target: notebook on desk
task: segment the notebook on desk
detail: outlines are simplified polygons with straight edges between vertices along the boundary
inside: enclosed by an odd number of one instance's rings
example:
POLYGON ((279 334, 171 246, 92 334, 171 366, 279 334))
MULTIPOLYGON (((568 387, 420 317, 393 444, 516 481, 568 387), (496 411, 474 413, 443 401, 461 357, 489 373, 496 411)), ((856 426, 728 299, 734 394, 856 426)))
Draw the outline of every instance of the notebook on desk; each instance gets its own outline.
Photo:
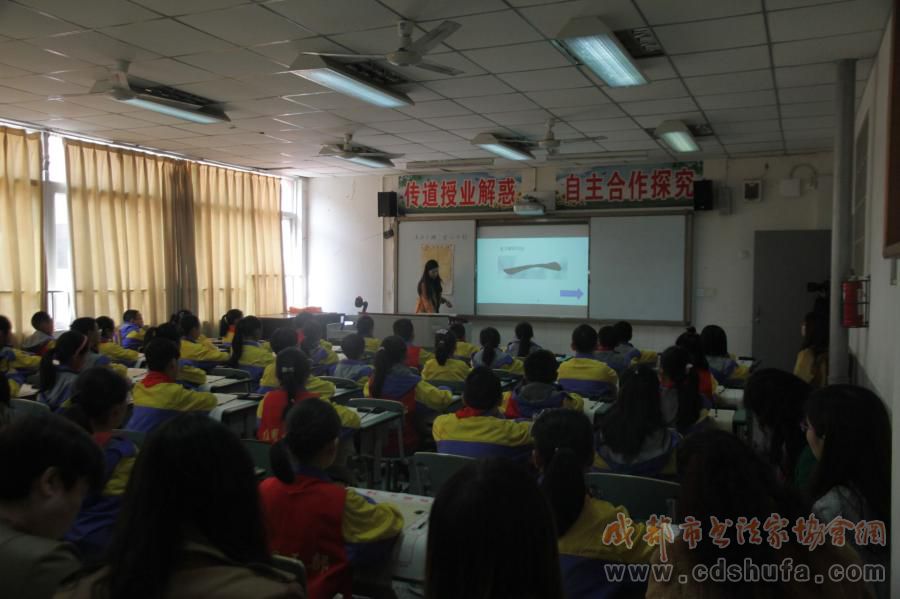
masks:
POLYGON ((217 400, 217 405, 221 406, 234 400, 238 397, 234 394, 214 393, 217 400))

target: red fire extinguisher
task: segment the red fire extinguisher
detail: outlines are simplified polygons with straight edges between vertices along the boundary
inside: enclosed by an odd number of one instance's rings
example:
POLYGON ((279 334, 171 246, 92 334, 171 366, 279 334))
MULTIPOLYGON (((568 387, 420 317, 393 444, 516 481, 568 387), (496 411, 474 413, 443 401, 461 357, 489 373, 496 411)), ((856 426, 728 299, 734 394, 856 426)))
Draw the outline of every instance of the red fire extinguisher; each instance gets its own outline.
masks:
POLYGON ((863 326, 864 316, 860 309, 860 292, 862 288, 862 281, 858 280, 850 280, 842 283, 842 293, 843 305, 842 326, 846 328, 857 328, 863 326))

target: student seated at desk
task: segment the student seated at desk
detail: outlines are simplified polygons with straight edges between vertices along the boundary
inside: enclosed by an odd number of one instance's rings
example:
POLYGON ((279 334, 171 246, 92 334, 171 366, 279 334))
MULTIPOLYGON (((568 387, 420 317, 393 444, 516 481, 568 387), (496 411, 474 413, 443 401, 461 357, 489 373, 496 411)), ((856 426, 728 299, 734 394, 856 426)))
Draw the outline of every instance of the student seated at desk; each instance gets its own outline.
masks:
POLYGON ((533 342, 534 333, 532 325, 527 322, 521 322, 516 325, 514 332, 516 340, 511 342, 507 345, 506 352, 515 357, 523 360, 533 353, 541 349, 541 346, 533 342))
POLYGON ((220 351, 200 342, 200 320, 192 314, 186 313, 180 319, 180 330, 182 337, 180 343, 180 359, 182 364, 202 369, 208 372, 218 366, 224 366, 230 359, 229 354, 220 351))
POLYGON ((268 392, 258 406, 257 415, 258 419, 257 438, 262 441, 272 443, 279 441, 285 435, 284 424, 286 415, 294 405, 309 399, 315 399, 330 404, 337 412, 344 427, 344 438, 360 427, 360 417, 353 411, 343 406, 331 403, 305 388, 310 371, 310 362, 304 353, 296 347, 289 347, 278 352, 275 363, 276 374, 279 381, 279 387, 268 392))
POLYGON ((655 364, 657 360, 657 353, 653 351, 641 350, 635 348, 631 341, 633 337, 633 329, 630 323, 626 321, 619 321, 614 326, 617 344, 615 350, 624 356, 630 365, 635 359, 638 364, 655 364))
POLYGON ((826 386, 828 379, 828 324, 826 316, 815 312, 811 312, 806 315, 801 328, 803 339, 803 346, 797 357, 794 368, 794 374, 802 379, 816 389, 826 386))
POLYGON ((127 426, 128 430, 149 433, 167 421, 185 412, 199 412, 205 414, 217 406, 217 400, 214 394, 189 390, 177 383, 179 348, 170 340, 163 338, 155 338, 147 344, 145 350, 148 372, 144 379, 133 386, 133 412, 127 426))
MULTIPOLYGON (((182 309, 170 316, 169 323, 173 324, 180 332, 182 329, 182 320, 186 317, 197 317, 190 310, 182 309)), ((219 347, 208 337, 201 332, 199 332, 195 339, 196 342, 212 350, 219 350, 219 347)))
POLYGON ((676 449, 682 438, 677 431, 667 428, 662 415, 660 396, 660 382, 656 373, 648 366, 639 366, 631 368, 623 376, 619 397, 605 417, 597 441, 598 456, 595 465, 596 470, 658 478, 674 478, 676 449))
POLYGON ((369 315, 360 315, 355 324, 357 333, 364 339, 365 345, 365 351, 371 354, 376 353, 381 346, 382 340, 378 338, 374 337, 374 321, 369 315))
MULTIPOLYGON (((289 348, 297 348, 296 333, 294 329, 282 327, 278 329, 273 333, 270 344, 274 356, 289 348)), ((322 400, 329 400, 337 392, 334 384, 311 375, 306 379, 305 388, 308 392, 317 394, 322 400)), ((281 387, 276 370, 276 361, 266 366, 260 382, 260 387, 256 390, 257 394, 264 394, 281 387)))
POLYGON ((614 326, 602 326, 598 331, 598 345, 594 354, 596 358, 614 370, 618 377, 633 364, 637 362, 637 358, 633 358, 629 360, 628 356, 620 353, 615 349, 618 345, 617 335, 614 326))
POLYGON ((557 533, 563 582, 567 599, 586 599, 596 597, 643 596, 647 583, 612 581, 606 575, 605 564, 632 564, 649 563, 654 550, 643 538, 646 531, 644 523, 634 523, 633 546, 617 545, 603 542, 606 528, 620 519, 630 519, 627 509, 590 496, 583 476, 591 468, 595 455, 592 424, 585 414, 571 410, 555 410, 543 413, 535 420, 532 430, 535 445, 534 461, 541 473, 540 484, 553 513, 557 533))
POLYGON ((443 485, 434 502, 430 513, 425 569, 426 575, 424 598, 432 599, 500 599, 563 599, 556 534, 551 511, 533 476, 523 467, 503 459, 476 460, 457 472, 443 485))
POLYGON ((511 392, 504 411, 507 418, 523 418, 532 419, 543 410, 565 408, 583 411, 583 399, 575 394, 570 394, 565 391, 556 383, 559 365, 554 354, 547 350, 539 350, 526 357, 524 368, 525 376, 523 382, 511 392))
POLYGON ((334 376, 355 381, 361 389, 364 387, 374 370, 373 366, 368 362, 363 360, 363 356, 365 352, 365 343, 362 337, 354 333, 345 336, 341 341, 341 346, 343 353, 346 357, 335 365, 334 376))
POLYGON ((122 324, 119 329, 119 343, 126 349, 140 351, 143 345, 146 331, 142 315, 138 310, 132 309, 128 309, 123 313, 122 324))
POLYGON ((530 422, 520 422, 506 419, 499 410, 502 398, 501 382, 491 369, 477 366, 466 378, 463 396, 464 408, 452 414, 441 415, 434 420, 433 433, 438 452, 475 458, 500 457, 524 461, 529 457, 532 444, 530 422))
POLYGON ((334 464, 338 451, 341 422, 334 410, 322 401, 303 401, 292 408, 287 418, 287 430, 283 440, 273 447, 272 464, 276 477, 266 479, 258 487, 271 550, 275 553, 296 558, 305 563, 308 579, 307 588, 310 599, 331 599, 336 596, 349 598, 355 592, 363 592, 353 582, 354 568, 383 564, 390 559, 393 542, 402 531, 404 523, 401 513, 389 504, 374 504, 352 490, 331 481, 326 471, 334 464))
POLYGON ((300 349, 306 354, 310 361, 311 369, 312 374, 318 376, 328 376, 332 374, 336 365, 340 361, 337 355, 332 349, 330 344, 324 345, 322 337, 323 334, 321 325, 314 320, 310 320, 303 328, 304 338, 300 344, 300 349))
POLYGON ((462 360, 471 365, 472 356, 479 351, 479 347, 466 341, 466 333, 465 326, 461 323, 455 323, 450 325, 449 330, 456 338, 457 343, 455 357, 462 360))
POLYGON ((261 346, 260 338, 262 334, 262 322, 254 316, 247 316, 239 321, 233 339, 230 360, 226 363, 228 367, 243 370, 249 374, 254 385, 258 385, 266 367, 276 361, 270 348, 265 348, 261 346))
POLYGON ((411 320, 407 318, 403 318, 395 321, 392 326, 394 335, 401 337, 405 342, 407 346, 407 350, 406 365, 412 368, 416 368, 420 371, 427 362, 433 357, 432 353, 413 343, 415 338, 414 327, 411 320))
POLYGON ((115 323, 109 316, 101 316, 96 319, 100 334, 100 338, 98 346, 98 351, 101 355, 105 356, 114 362, 129 367, 134 367, 137 362, 140 358, 140 353, 135 350, 126 349, 115 341, 115 323))
POLYGON ((507 353, 499 349, 501 341, 499 331, 493 327, 486 327, 480 332, 479 339, 482 346, 481 350, 472 356, 472 367, 485 367, 495 370, 504 370, 514 374, 524 374, 524 366, 521 360, 514 358, 507 353))
POLYGON ((244 318, 243 312, 238 309, 230 309, 221 317, 219 325, 219 336, 224 343, 231 343, 235 335, 238 323, 244 318))
POLYGON ((11 599, 51 599, 61 581, 78 571, 81 565, 73 546, 60 540, 71 525, 85 496, 100 487, 104 468, 101 452, 89 435, 73 423, 57 415, 41 414, 18 417, 0 430, 0 596, 11 599))
MULTIPOLYGON (((429 431, 422 430, 421 424, 428 411, 441 413, 454 401, 450 391, 437 389, 405 365, 406 357, 406 344, 399 336, 389 336, 383 340, 382 347, 375 355, 374 372, 365 388, 365 394, 369 397, 398 401, 404 405, 405 409, 403 428, 404 451, 407 456, 418 450, 422 441, 422 436, 429 431)), ((389 455, 397 452, 397 438, 392 434, 384 451, 389 455)))
POLYGON ((691 363, 691 357, 688 351, 681 347, 674 346, 667 349, 661 354, 659 375, 661 391, 661 410, 664 423, 670 428, 674 428, 683 435, 694 433, 714 425, 712 420, 700 394, 698 371, 691 363))
POLYGON ((457 353, 457 342, 453 332, 442 329, 435 334, 435 353, 433 358, 429 359, 422 371, 423 378, 428 381, 465 381, 472 369, 466 362, 452 357, 457 353))
POLYGON ((703 407, 708 409, 717 404, 717 393, 718 383, 710 370, 704 353, 702 349, 702 342, 694 327, 690 327, 676 339, 675 345, 684 349, 689 353, 691 366, 697 372, 699 392, 703 400, 703 407))
POLYGON ((213 419, 191 413, 173 419, 148 438, 137 459, 108 555, 107 565, 100 569, 83 573, 82 577, 69 583, 56 595, 56 599, 137 598, 171 599, 206 598, 303 599, 305 595, 294 577, 272 567, 253 464, 250 456, 234 433, 213 419))
POLYGON ((95 367, 82 371, 75 382, 70 408, 65 415, 86 430, 103 452, 105 466, 102 488, 89 495, 82 504, 77 519, 64 538, 77 546, 85 561, 99 561, 107 549, 138 450, 136 445, 128 438, 112 433, 123 425, 128 409, 127 398, 130 387, 124 378, 105 368, 95 367))
POLYGON ((40 366, 40 391, 37 399, 55 412, 68 408, 73 385, 79 373, 83 367, 88 350, 88 340, 86 336, 74 331, 67 331, 60 336, 54 347, 45 352, 42 358, 40 366))
POLYGON ((74 320, 70 326, 70 330, 78 332, 84 335, 88 340, 88 347, 82 367, 84 369, 95 367, 104 367, 127 379, 127 369, 124 365, 113 363, 111 359, 99 353, 100 333, 98 325, 95 319, 88 317, 81 317, 74 320))
POLYGON ((51 316, 47 312, 41 311, 37 311, 31 318, 31 325, 36 331, 25 339, 22 344, 23 349, 30 353, 42 356, 55 344, 54 333, 54 322, 51 316))
MULTIPOLYGON (((176 376, 176 382, 188 389, 195 389, 204 385, 207 383, 207 374, 205 370, 189 365, 191 361, 184 361, 179 359, 178 372, 176 376)), ((168 339, 176 345, 176 347, 180 347, 181 341, 181 336, 177 328, 172 323, 166 323, 157 327, 150 327, 147 331, 145 337, 145 344, 149 344, 153 339, 158 338, 168 339)))
POLYGON ((584 397, 601 397, 614 395, 618 381, 618 377, 615 371, 594 356, 597 345, 597 332, 590 326, 586 324, 581 324, 573 331, 571 348, 575 353, 575 357, 569 359, 559 365, 558 374, 558 381, 564 390, 576 393, 584 397))
POLYGON ((35 371, 40 367, 41 357, 11 347, 12 337, 12 326, 10 321, 7 317, 0 315, 0 373, 5 374, 7 379, 7 385, 12 396, 16 396, 21 386, 25 381, 28 374, 35 371))
POLYGON ((749 369, 736 361, 735 357, 728 352, 727 337, 725 330, 716 325, 708 325, 702 329, 700 336, 702 348, 710 370, 720 385, 728 387, 743 387, 749 375, 749 369))

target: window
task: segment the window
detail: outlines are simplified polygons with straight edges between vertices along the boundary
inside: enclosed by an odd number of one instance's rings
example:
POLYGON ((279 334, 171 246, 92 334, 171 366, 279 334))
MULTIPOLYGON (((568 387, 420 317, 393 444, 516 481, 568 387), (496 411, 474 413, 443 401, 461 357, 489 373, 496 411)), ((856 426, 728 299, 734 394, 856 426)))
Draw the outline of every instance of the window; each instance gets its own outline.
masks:
POLYGON ((50 134, 47 138, 46 150, 47 168, 44 190, 45 196, 44 210, 45 226, 45 248, 47 260, 47 302, 48 310, 53 317, 57 328, 64 329, 77 317, 74 310, 73 293, 72 249, 70 234, 68 199, 67 195, 65 154, 62 137, 50 134))
POLYGON ((292 179, 284 178, 281 183, 282 197, 282 212, 281 216, 283 255, 287 307, 304 307, 307 302, 307 292, 305 274, 305 240, 304 197, 305 179, 296 178, 292 179))

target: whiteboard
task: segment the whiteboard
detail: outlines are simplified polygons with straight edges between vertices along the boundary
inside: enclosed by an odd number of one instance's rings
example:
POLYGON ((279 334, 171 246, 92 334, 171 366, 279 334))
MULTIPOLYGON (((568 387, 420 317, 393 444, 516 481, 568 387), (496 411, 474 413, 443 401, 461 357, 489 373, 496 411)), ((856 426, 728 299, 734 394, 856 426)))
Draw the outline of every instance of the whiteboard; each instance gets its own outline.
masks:
POLYGON ((593 320, 619 320, 684 322, 690 320, 688 295, 690 250, 689 237, 689 216, 684 214, 670 215, 609 216, 591 219, 590 254, 591 273, 590 278, 589 313, 593 320))
POLYGON ((453 273, 451 282, 447 280, 447 274, 443 267, 441 273, 445 289, 444 297, 453 303, 453 308, 449 309, 445 306, 441 309, 441 313, 475 314, 475 234, 476 222, 472 220, 430 220, 426 221, 403 221, 399 222, 398 247, 398 276, 397 301, 398 313, 414 313, 417 297, 416 288, 423 272, 422 255, 422 246, 452 246, 453 273), (452 287, 452 293, 447 292, 447 287, 452 287))

